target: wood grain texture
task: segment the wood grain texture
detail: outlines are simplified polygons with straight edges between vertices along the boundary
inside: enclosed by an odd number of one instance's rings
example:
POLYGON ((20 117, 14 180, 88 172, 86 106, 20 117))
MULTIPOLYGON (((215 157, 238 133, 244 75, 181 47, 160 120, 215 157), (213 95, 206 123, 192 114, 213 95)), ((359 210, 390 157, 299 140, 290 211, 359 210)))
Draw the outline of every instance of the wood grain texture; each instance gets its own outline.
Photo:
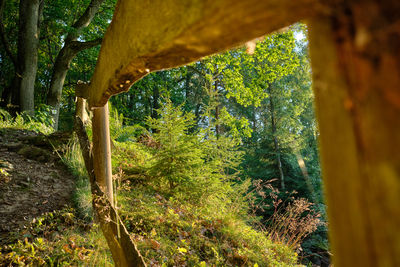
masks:
POLYGON ((200 58, 241 44, 246 41, 256 38, 291 24, 300 20, 314 15, 319 7, 318 0, 271 0, 267 1, 251 0, 160 0, 120 0, 117 5, 112 22, 105 35, 93 78, 89 90, 89 103, 91 107, 103 106, 111 95, 127 91, 133 83, 150 72, 178 66, 192 62, 200 58))
POLYGON ((328 211, 330 239, 333 251, 334 266, 400 266, 400 152, 400 52, 400 5, 394 1, 347 1, 334 6, 332 16, 316 18, 310 22, 310 39, 314 87, 320 135, 321 158, 328 211))
POLYGON ((92 126, 93 138, 93 156, 95 175, 98 183, 101 188, 107 195, 111 203, 113 202, 113 190, 111 158, 111 143, 109 125, 109 116, 108 103, 102 107, 94 109, 93 112, 92 126))

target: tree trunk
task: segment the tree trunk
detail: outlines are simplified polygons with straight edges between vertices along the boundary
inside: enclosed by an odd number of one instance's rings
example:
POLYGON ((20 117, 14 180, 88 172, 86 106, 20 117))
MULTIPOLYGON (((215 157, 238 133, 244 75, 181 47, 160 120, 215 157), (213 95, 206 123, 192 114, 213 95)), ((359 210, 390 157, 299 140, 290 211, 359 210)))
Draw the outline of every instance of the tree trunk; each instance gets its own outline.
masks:
POLYGON ((71 62, 78 52, 95 46, 101 44, 101 39, 85 42, 81 42, 77 41, 81 31, 88 26, 99 9, 104 0, 92 0, 87 8, 80 18, 76 21, 72 27, 76 29, 66 37, 64 45, 57 56, 53 68, 49 91, 47 97, 47 104, 52 106, 52 112, 54 123, 54 128, 58 130, 58 124, 60 104, 64 82, 71 62))
POLYGON ((321 156, 325 193, 327 202, 331 245, 333 252, 333 261, 335 266, 400 266, 400 130, 400 1, 382 1, 372 0, 370 1, 341 1, 339 6, 330 7, 333 12, 310 21, 310 41, 315 97, 320 133, 321 156))
POLYGON ((58 130, 58 125, 59 113, 61 97, 62 90, 66 75, 72 58, 65 57, 59 56, 65 52, 65 47, 63 47, 56 59, 53 69, 53 72, 47 97, 47 104, 52 106, 52 114, 54 122, 54 128, 58 130))
POLYGON ((18 46, 18 64, 22 65, 21 79, 19 91, 20 91, 19 96, 20 110, 27 112, 32 115, 34 111, 34 88, 37 70, 37 69, 39 38, 39 27, 38 27, 40 16, 40 0, 21 0, 19 7, 19 23, 18 46))
POLYGON ((153 95, 152 95, 151 112, 151 116, 153 119, 157 119, 158 117, 157 109, 161 108, 160 107, 159 103, 159 99, 160 95, 158 86, 156 85, 157 86, 153 86, 153 91, 152 89, 153 95))
POLYGON ((10 85, 5 88, 2 93, 2 106, 4 107, 13 114, 15 115, 19 110, 20 112, 19 105, 19 91, 21 80, 21 76, 19 75, 20 71, 20 67, 16 68, 15 67, 15 71, 13 79, 10 85))
POLYGON ((5 105, 11 104, 15 107, 18 106, 19 111, 24 111, 32 115, 34 111, 34 88, 37 70, 39 39, 39 26, 40 18, 44 2, 37 0, 21 0, 19 4, 19 14, 18 37, 17 58, 12 54, 4 28, 2 18, 5 0, 0 2, 1 10, 1 17, 0 30, 1 40, 5 48, 7 54, 10 58, 14 65, 15 75, 11 84, 11 85, 4 90, 2 96, 5 105))
POLYGON ((219 97, 218 84, 216 80, 214 83, 215 101, 216 104, 215 109, 215 122, 216 120, 215 128, 216 138, 219 139, 221 132, 221 128, 219 120, 220 118, 220 106, 219 97))
POLYGON ((274 150, 276 157, 277 166, 279 171, 279 176, 280 186, 281 190, 285 190, 285 186, 284 175, 283 171, 282 166, 279 143, 277 137, 276 121, 274 112, 275 112, 273 97, 271 93, 271 89, 269 85, 267 90, 269 95, 268 97, 270 106, 271 122, 272 134, 274 141, 274 150))
POLYGON ((100 44, 101 39, 88 42, 83 42, 73 41, 64 44, 64 46, 58 54, 53 68, 53 72, 50 84, 50 88, 48 93, 47 100, 48 105, 52 106, 53 111, 52 113, 54 121, 54 128, 58 130, 58 124, 60 104, 62 94, 62 90, 69 67, 71 62, 78 52, 83 50, 100 44))
POLYGON ((0 32, 1 42, 4 48, 6 54, 9 58, 13 65, 15 74, 13 79, 10 85, 5 87, 2 92, 2 100, 1 105, 8 108, 10 110, 11 105, 18 107, 19 95, 14 92, 18 92, 19 88, 20 80, 16 74, 21 73, 20 66, 17 62, 16 56, 12 53, 8 39, 5 29, 3 21, 3 17, 5 6, 5 0, 0 0, 0 32), (16 90, 13 89, 16 88, 16 90))

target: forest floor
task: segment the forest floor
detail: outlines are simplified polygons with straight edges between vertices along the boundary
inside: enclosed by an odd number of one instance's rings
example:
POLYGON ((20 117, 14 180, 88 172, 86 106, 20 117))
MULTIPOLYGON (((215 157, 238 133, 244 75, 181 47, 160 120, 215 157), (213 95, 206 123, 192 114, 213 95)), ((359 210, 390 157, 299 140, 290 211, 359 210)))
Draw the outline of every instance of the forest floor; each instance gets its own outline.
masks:
MULTIPOLYGON (((0 245, 12 242, 13 237, 13 233, 21 232, 31 220, 47 212, 61 209, 71 203, 71 198, 74 188, 74 182, 75 178, 70 174, 62 163, 59 156, 54 152, 50 139, 31 131, 5 128, 0 129, 0 245)), ((58 142, 65 139, 60 136, 53 138, 58 142)))
MULTIPOLYGON (((90 187, 80 183, 80 176, 72 175, 65 165, 59 153, 71 151, 71 133, 63 133, 57 132, 47 136, 26 130, 6 128, 0 128, 0 266, 113 266, 113 261, 105 240, 97 224, 92 221, 91 216, 82 215, 89 212, 86 207, 91 206, 90 187)), ((262 232, 256 231, 241 217, 236 215, 236 211, 220 213, 216 207, 224 207, 222 202, 214 203, 215 207, 210 211, 209 205, 190 202, 178 194, 173 195, 166 189, 161 190, 150 182, 126 176, 120 179, 125 182, 119 185, 118 190, 120 215, 149 266, 212 266, 216 265, 227 266, 254 266, 258 262, 263 266, 299 266, 297 255, 293 250, 280 243, 274 243, 262 232)), ((149 158, 151 149, 140 143, 120 143, 116 142, 115 159, 122 170, 119 175, 126 175, 133 171, 143 169, 149 158)), ((329 266, 321 263, 313 266, 329 266)), ((80 153, 78 148, 73 154, 80 153)))

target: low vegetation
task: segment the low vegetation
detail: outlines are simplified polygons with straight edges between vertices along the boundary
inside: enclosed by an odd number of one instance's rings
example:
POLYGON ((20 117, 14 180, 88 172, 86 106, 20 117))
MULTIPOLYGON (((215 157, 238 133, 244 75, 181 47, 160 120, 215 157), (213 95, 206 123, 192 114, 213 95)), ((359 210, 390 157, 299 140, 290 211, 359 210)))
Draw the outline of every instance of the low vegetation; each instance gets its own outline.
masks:
MULTIPOLYGON (((271 184, 261 187, 239 175, 241 158, 234 141, 225 136, 214 138, 207 133, 208 129, 192 131, 193 118, 168 102, 159 111, 160 119, 148 119, 147 124, 154 134, 137 126, 123 127, 121 117, 114 113, 112 120, 114 181, 117 210, 149 266, 297 266, 300 260, 297 254, 300 242, 320 224, 319 215, 311 211, 311 204, 303 199, 293 199, 283 205, 271 184), (260 197, 272 205, 276 204, 276 211, 269 222, 269 226, 265 227, 257 213, 261 207, 260 197)), ((0 251, 0 265, 8 265, 91 266, 112 266, 112 259, 100 230, 93 221, 91 207, 91 197, 86 172, 76 140, 72 139, 62 151, 62 159, 76 177, 76 187, 73 206, 46 214, 33 220, 23 231, 15 234, 15 242, 3 246, 0 251)))

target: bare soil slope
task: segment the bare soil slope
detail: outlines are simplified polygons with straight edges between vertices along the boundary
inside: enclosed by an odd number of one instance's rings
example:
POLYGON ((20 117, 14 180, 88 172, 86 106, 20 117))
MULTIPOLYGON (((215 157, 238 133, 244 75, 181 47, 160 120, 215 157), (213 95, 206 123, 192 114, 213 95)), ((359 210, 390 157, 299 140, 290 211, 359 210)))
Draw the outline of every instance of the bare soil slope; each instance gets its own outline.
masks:
POLYGON ((74 186, 74 177, 67 170, 61 162, 59 156, 53 152, 53 145, 57 146, 62 142, 67 140, 67 134, 56 133, 48 137, 43 136, 30 131, 10 129, 0 129, 0 244, 8 243, 11 239, 13 235, 12 233, 21 231, 28 222, 46 212, 60 209, 71 202, 71 198, 74 186))

